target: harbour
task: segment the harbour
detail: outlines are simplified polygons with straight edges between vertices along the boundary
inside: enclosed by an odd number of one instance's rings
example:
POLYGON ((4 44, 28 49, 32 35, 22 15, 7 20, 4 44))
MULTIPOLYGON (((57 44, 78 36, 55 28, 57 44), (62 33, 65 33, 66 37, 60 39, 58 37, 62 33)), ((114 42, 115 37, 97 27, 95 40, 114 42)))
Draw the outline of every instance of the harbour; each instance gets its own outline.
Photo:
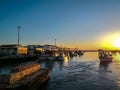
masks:
MULTIPOLYGON (((98 57, 98 52, 85 52, 84 55, 80 56, 75 56, 65 60, 60 61, 52 60, 40 60, 39 63, 43 69, 44 68, 49 69, 50 73, 50 79, 47 83, 46 85, 42 85, 39 90, 67 90, 65 89, 74 90, 119 90, 120 88, 120 76, 119 78, 120 72, 120 66, 119 68, 120 62, 119 58, 120 54, 118 53, 113 55, 114 57, 113 61, 112 62, 104 63, 100 63, 100 61, 98 57)), ((5 67, 1 67, 0 70, 0 74, 6 73, 10 71, 9 70, 10 68, 5 67)))
POLYGON ((120 24, 120 0, 0 0, 0 47, 0 90, 120 90, 120 24))

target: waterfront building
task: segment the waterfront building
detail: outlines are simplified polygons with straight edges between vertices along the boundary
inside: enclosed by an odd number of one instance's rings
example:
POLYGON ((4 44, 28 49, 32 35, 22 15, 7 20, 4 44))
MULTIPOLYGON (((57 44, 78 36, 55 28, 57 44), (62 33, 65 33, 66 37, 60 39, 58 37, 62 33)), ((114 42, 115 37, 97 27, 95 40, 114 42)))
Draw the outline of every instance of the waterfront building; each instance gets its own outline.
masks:
POLYGON ((28 54, 31 55, 37 54, 41 54, 43 50, 42 47, 43 46, 37 45, 28 45, 28 54))
POLYGON ((28 53, 27 47, 26 47, 19 45, 15 44, 13 45, 1 45, 0 48, 0 56, 9 56, 14 55, 15 56, 20 55, 24 55, 28 53))

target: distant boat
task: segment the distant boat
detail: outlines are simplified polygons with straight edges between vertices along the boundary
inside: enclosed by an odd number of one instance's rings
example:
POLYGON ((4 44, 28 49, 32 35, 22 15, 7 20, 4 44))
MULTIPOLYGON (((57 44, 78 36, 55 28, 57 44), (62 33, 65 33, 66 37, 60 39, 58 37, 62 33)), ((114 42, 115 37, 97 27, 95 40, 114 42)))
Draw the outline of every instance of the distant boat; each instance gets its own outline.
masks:
POLYGON ((98 50, 98 52, 99 58, 101 62, 111 62, 113 58, 111 53, 107 52, 103 50, 98 50))

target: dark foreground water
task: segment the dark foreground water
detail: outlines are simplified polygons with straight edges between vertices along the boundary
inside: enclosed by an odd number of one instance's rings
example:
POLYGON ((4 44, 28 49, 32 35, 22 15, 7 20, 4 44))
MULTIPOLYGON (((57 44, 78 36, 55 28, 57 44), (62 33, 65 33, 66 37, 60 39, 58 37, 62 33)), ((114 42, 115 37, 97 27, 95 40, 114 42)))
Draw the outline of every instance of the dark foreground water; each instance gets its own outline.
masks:
MULTIPOLYGON (((48 68, 50 71, 50 80, 47 85, 42 88, 44 90, 120 90, 120 59, 119 54, 115 54, 114 57, 115 61, 114 59, 113 62, 109 63, 101 64, 99 61, 97 53, 91 52, 93 53, 85 53, 83 56, 79 57, 74 57, 68 60, 60 61, 40 61, 41 66, 44 68, 48 68)), ((0 69, 0 73, 5 73, 5 70, 9 71, 8 68, 10 67, 5 67, 7 68, 2 68, 0 69)))

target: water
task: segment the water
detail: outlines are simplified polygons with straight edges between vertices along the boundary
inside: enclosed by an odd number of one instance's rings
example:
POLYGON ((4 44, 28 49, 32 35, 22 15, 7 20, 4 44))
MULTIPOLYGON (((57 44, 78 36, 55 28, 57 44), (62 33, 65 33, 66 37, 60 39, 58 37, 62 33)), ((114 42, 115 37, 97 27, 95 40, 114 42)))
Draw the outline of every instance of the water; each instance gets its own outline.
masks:
MULTIPOLYGON (((60 61, 40 61, 41 66, 44 68, 48 68, 50 71, 50 79, 47 85, 42 87, 42 90, 120 90, 120 55, 119 53, 114 55, 114 59, 113 62, 109 63, 101 64, 98 58, 98 54, 95 52, 90 52, 92 53, 86 52, 83 56, 79 57, 74 57, 68 60, 60 61)), ((0 70, 0 74, 3 73, 9 72, 8 66, 7 68, 1 68, 0 70)))
POLYGON ((90 53, 86 53, 82 56, 80 57, 74 57, 68 60, 62 61, 41 61, 40 63, 42 66, 43 67, 50 69, 50 74, 51 78, 46 88, 44 89, 49 90, 120 90, 120 61, 116 60, 110 63, 100 64, 97 53, 93 53, 94 52, 90 53))

